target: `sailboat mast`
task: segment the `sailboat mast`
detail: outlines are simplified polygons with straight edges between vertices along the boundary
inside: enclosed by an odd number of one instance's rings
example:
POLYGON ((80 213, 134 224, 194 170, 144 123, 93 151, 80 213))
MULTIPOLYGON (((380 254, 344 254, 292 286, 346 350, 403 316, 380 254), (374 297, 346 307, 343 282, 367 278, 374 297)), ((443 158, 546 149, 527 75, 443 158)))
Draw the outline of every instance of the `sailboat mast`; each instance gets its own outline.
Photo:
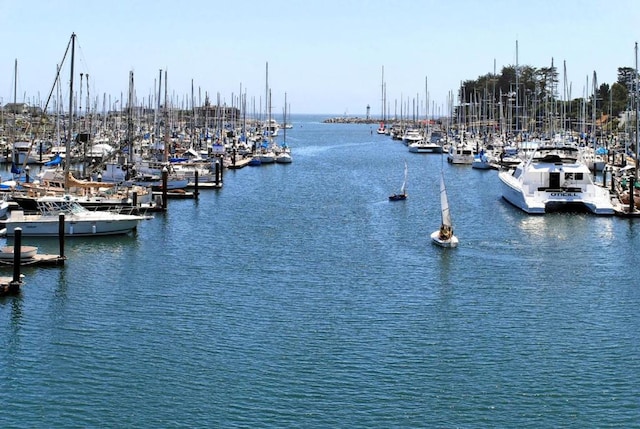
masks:
POLYGON ((133 143, 134 139, 133 132, 133 107, 134 99, 133 101, 134 85, 134 72, 130 70, 129 81, 128 95, 127 110, 127 137, 128 159, 128 164, 131 165, 133 164, 133 143))
POLYGON ((164 129, 164 149, 163 162, 168 162, 169 130, 169 119, 168 102, 167 97, 168 99, 167 71, 165 68, 164 90, 165 88, 164 101, 164 122, 165 120, 164 129))
POLYGON ((160 137, 160 124, 159 126, 160 120, 159 118, 160 114, 161 102, 162 96, 161 98, 162 86, 162 69, 159 69, 158 87, 157 98, 157 108, 155 112, 154 122, 156 139, 153 141, 159 141, 160 137))
POLYGON ((69 127, 68 136, 66 140, 65 151, 64 174, 65 191, 67 191, 69 186, 68 175, 69 175, 71 158, 71 142, 73 134, 73 94, 75 49, 75 33, 72 33, 71 38, 71 57, 70 70, 69 103, 69 127))
POLYGON ((14 108, 14 114, 15 112, 17 100, 17 73, 18 61, 16 57, 14 64, 14 92, 13 96, 14 108))
MULTIPOLYGON (((593 94, 592 115, 591 136, 592 140, 594 152, 596 149, 596 119, 597 97, 597 79, 596 70, 593 73, 593 79, 592 83, 593 87, 593 94)), ((594 163, 594 175, 595 173, 595 161, 594 163)))
POLYGON ((285 91, 284 98, 284 115, 283 122, 284 120, 283 140, 283 145, 286 146, 286 139, 287 119, 287 94, 285 91))
POLYGON ((519 77, 518 54, 518 42, 516 39, 516 57, 515 78, 516 82, 515 95, 515 121, 516 133, 519 133, 519 111, 518 113, 519 105, 519 77))
POLYGON ((640 124, 638 117, 640 111, 639 106, 639 99, 638 101, 639 91, 640 91, 638 87, 639 82, 638 75, 638 44, 636 41, 635 46, 635 114, 636 121, 635 140, 635 146, 636 150, 635 157, 634 182, 630 188, 630 200, 632 203, 630 206, 630 211, 635 211, 635 206, 633 203, 633 199, 635 184, 638 179, 638 174, 640 149, 638 147, 639 142, 640 124))
POLYGON ((384 64, 382 67, 382 71, 381 92, 381 118, 384 123, 386 121, 385 114, 385 107, 386 99, 385 101, 384 74, 384 64))

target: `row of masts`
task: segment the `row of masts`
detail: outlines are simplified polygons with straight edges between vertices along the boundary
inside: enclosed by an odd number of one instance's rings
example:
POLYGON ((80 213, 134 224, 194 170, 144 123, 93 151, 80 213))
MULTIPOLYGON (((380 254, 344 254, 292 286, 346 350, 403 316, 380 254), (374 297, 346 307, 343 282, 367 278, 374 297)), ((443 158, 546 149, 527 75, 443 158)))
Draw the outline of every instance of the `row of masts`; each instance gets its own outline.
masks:
MULTIPOLYGON (((192 80, 190 97, 182 99, 181 103, 177 103, 175 94, 169 97, 167 71, 160 70, 158 80, 154 84, 155 91, 148 99, 138 100, 136 96, 133 71, 129 76, 129 89, 126 103, 122 94, 113 103, 110 95, 103 94, 102 113, 98 110, 99 97, 91 98, 89 90, 89 74, 80 73, 79 95, 75 90, 75 52, 76 36, 74 32, 71 36, 61 63, 56 66, 56 75, 54 84, 42 110, 44 115, 51 114, 49 106, 50 101, 54 101, 53 116, 55 120, 53 127, 45 121, 40 121, 40 129, 31 131, 31 140, 46 138, 56 142, 58 146, 64 142, 66 153, 70 153, 75 135, 82 133, 92 136, 111 130, 111 137, 120 140, 129 148, 143 124, 153 123, 151 137, 155 140, 162 139, 166 142, 175 129, 187 130, 193 138, 204 129, 205 139, 212 135, 221 135, 229 124, 235 129, 265 122, 264 115, 271 121, 271 93, 268 80, 268 62, 266 68, 264 102, 260 97, 258 109, 254 97, 252 113, 247 112, 247 94, 240 85, 240 95, 231 94, 231 106, 227 106, 218 92, 216 105, 211 104, 208 92, 204 92, 204 103, 202 103, 202 90, 198 90, 197 104, 192 80), (62 66, 69 55, 69 89, 68 108, 65 114, 61 101, 64 97, 60 86, 62 66), (86 101, 83 109, 85 94, 83 94, 86 82, 86 101), (123 134, 120 130, 126 122, 126 130, 123 134), (164 82, 164 101, 162 92, 164 82), (153 115, 153 119, 149 120, 149 115, 153 115)), ((14 106, 17 106, 17 83, 14 88, 14 106)), ((9 128, 15 132, 16 117, 14 113, 14 126, 9 128)), ((15 65, 15 75, 17 81, 17 59, 15 65)), ((17 140, 13 135, 11 143, 17 140)), ((128 150, 128 157, 134 151, 128 150)), ((169 145, 165 144, 165 151, 169 145)))

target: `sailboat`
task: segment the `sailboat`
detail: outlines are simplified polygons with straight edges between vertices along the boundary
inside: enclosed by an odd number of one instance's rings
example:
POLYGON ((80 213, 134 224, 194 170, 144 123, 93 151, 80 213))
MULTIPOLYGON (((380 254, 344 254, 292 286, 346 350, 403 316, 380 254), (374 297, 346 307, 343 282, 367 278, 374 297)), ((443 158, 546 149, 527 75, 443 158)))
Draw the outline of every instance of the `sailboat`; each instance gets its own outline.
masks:
POLYGON ((440 191, 441 209, 441 224, 440 228, 432 233, 431 236, 432 242, 437 245, 442 247, 449 248, 457 247, 459 240, 453 233, 453 229, 446 190, 444 179, 444 175, 441 171, 440 191))
MULTIPOLYGON (((286 142, 286 127, 284 127, 284 132, 283 141, 280 147, 277 154, 275 159, 277 163, 292 163, 292 158, 290 149, 286 142)), ((287 95, 285 92, 285 99, 284 116, 283 120, 286 124, 287 116, 287 95)))
POLYGON ((405 200, 407 197, 406 189, 408 169, 406 161, 405 160, 404 169, 404 179, 401 187, 400 192, 389 196, 389 201, 394 201, 405 200))

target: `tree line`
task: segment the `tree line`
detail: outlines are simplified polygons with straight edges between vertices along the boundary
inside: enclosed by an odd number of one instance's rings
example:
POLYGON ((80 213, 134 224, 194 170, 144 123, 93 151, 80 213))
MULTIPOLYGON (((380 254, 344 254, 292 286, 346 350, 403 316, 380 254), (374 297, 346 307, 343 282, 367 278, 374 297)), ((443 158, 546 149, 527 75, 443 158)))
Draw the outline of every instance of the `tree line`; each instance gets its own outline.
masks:
POLYGON ((538 131, 568 129, 575 131, 591 132, 594 125, 608 131, 617 130, 619 123, 619 117, 622 112, 632 110, 635 102, 638 75, 635 69, 628 67, 618 67, 617 82, 610 85, 606 83, 598 83, 596 74, 588 78, 581 90, 582 94, 578 97, 573 97, 573 84, 566 84, 566 73, 561 85, 557 68, 553 64, 549 67, 537 68, 529 65, 517 66, 504 66, 500 73, 489 73, 474 80, 467 80, 461 83, 458 95, 459 103, 456 107, 454 113, 459 121, 487 120, 502 124, 509 123, 511 130, 534 130, 538 131))

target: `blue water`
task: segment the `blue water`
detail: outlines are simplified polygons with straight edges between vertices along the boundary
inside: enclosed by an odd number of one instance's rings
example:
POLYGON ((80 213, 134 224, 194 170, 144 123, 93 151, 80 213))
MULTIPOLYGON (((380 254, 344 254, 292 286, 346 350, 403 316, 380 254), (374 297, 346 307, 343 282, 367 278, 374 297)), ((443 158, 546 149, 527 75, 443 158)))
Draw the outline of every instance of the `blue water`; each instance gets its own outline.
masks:
MULTIPOLYGON (((23 269, 26 281, 20 296, 0 299, 0 428, 172 427, 276 428, 505 427, 621 428, 640 427, 640 286, 639 275, 640 221, 564 213, 531 218, 501 200, 496 172, 443 164, 439 155, 412 154, 400 143, 375 133, 376 125, 321 124, 318 117, 298 116, 287 136, 295 162, 225 172, 223 190, 202 192, 199 200, 170 200, 169 211, 141 224, 134 236, 67 240, 65 267, 23 269), (444 169, 459 248, 445 250, 431 245, 429 235, 440 223, 438 192, 440 168, 444 169), (401 186, 405 159, 409 165, 408 201, 388 202, 387 198, 401 186)), ((58 253, 56 240, 24 239, 47 253, 58 253)), ((4 268, 0 275, 11 276, 11 268, 4 268)))

